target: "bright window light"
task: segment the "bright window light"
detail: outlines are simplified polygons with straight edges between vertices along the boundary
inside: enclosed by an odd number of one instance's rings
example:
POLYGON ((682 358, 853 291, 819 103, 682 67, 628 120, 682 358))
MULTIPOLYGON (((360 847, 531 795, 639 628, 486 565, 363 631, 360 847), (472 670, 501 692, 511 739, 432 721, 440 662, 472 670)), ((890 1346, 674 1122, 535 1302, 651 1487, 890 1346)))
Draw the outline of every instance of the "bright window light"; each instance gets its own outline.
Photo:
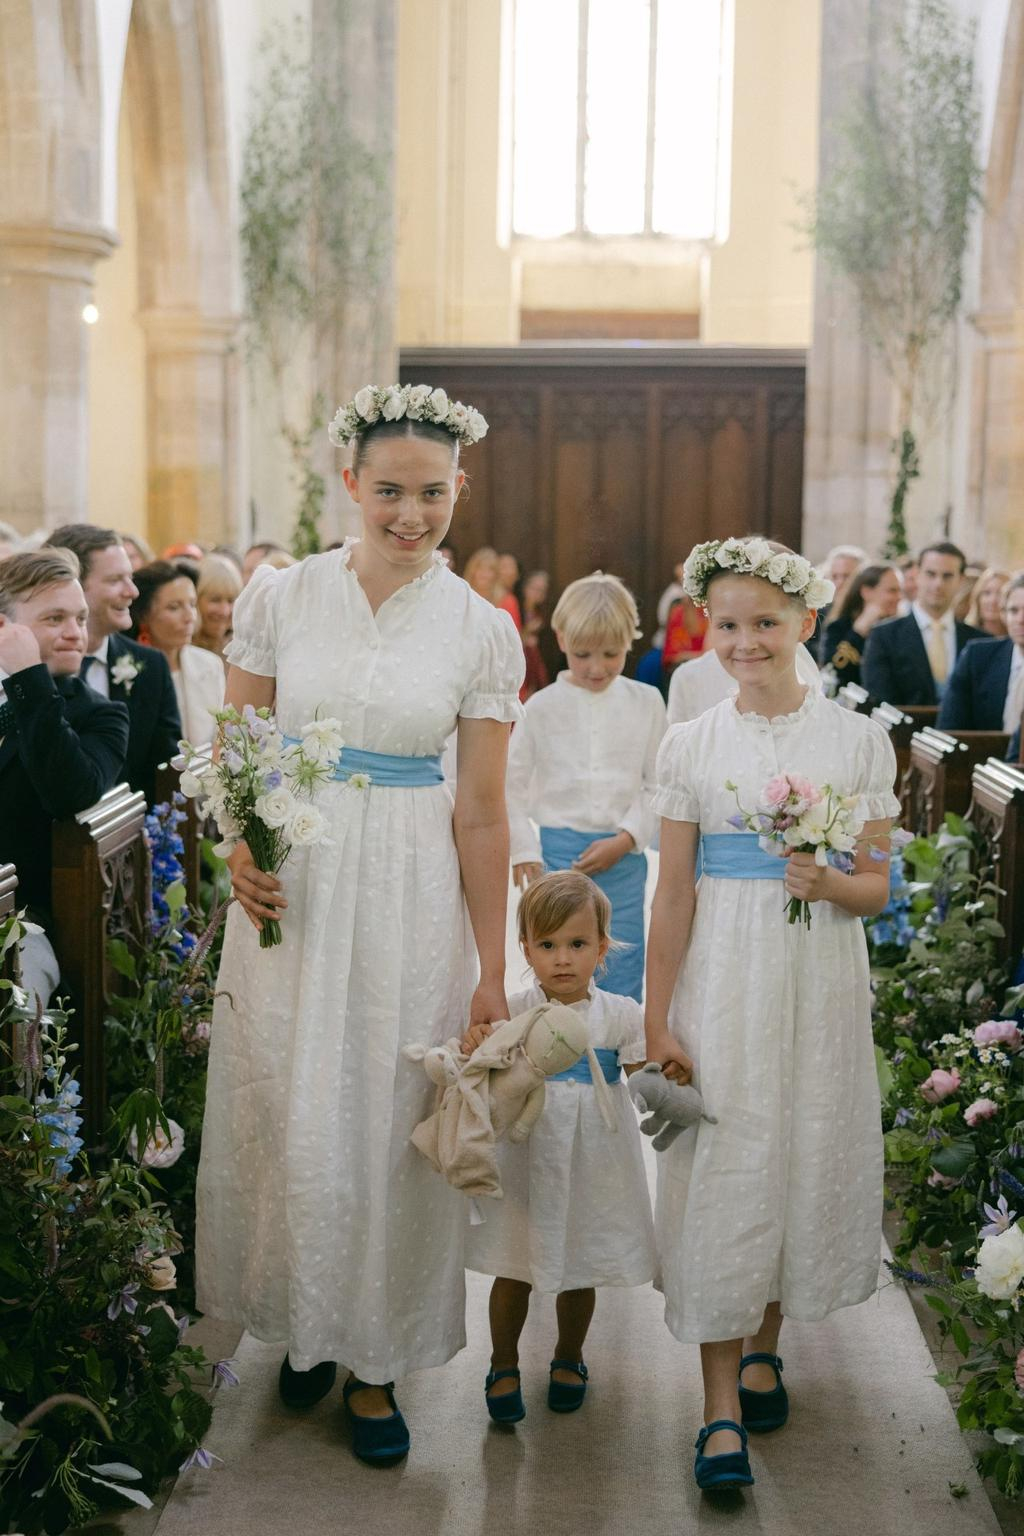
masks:
POLYGON ((569 234, 576 228, 577 78, 579 27, 577 0, 517 0, 515 37, 513 225, 518 230, 540 238, 569 234))
POLYGON ((588 232, 601 235, 624 235, 644 230, 650 47, 650 0, 589 0, 587 51, 586 148, 584 182, 584 225, 588 232))

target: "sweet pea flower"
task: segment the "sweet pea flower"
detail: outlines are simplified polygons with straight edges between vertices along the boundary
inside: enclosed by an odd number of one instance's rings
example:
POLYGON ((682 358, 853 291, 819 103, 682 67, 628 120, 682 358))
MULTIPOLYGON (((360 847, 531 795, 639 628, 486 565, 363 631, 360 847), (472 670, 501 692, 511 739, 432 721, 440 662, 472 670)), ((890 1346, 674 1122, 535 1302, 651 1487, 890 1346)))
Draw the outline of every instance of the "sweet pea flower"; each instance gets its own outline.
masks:
POLYGON ((1010 1020, 991 1020, 980 1024, 974 1029, 973 1040, 975 1046, 997 1045, 1002 1046, 1013 1052, 1019 1051, 1024 1043, 1024 1033, 1010 1020))
POLYGON ((960 1083, 960 1073, 954 1068, 951 1072, 937 1067, 919 1086, 919 1091, 928 1103, 938 1104, 958 1090, 960 1083))
POLYGON ((992 1100, 984 1097, 976 1100, 964 1110, 964 1118, 967 1124, 972 1127, 993 1117, 998 1111, 998 1105, 992 1100))
POLYGON ((988 1224, 979 1230, 979 1236, 983 1238, 998 1235, 1007 1230, 1016 1218, 1017 1213, 1009 1209, 1005 1194, 1001 1194, 995 1206, 984 1203, 983 1208, 989 1219, 988 1224))

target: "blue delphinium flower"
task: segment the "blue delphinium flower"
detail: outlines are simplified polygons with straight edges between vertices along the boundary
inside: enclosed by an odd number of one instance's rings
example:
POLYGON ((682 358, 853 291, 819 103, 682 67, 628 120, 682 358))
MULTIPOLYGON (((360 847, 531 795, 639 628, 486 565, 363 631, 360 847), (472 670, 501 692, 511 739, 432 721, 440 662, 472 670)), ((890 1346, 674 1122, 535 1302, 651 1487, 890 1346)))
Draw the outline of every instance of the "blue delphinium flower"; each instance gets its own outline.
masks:
POLYGON ((74 1158, 84 1145, 82 1138, 76 1135, 82 1124, 82 1117, 74 1112, 82 1102, 78 1082, 72 1077, 57 1081, 55 1067, 46 1074, 55 1085, 56 1091, 52 1097, 40 1093, 35 1102, 38 1122, 49 1130, 48 1145, 59 1154, 54 1160, 52 1170, 55 1177, 65 1178, 70 1176, 74 1158))

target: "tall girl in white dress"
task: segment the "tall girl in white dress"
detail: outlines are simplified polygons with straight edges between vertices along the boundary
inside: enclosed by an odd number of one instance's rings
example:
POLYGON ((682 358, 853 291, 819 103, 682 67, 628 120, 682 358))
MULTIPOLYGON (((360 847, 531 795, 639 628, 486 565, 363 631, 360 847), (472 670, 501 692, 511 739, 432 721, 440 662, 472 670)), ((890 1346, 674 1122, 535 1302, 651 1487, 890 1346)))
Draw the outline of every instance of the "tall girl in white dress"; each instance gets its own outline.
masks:
POLYGON ((334 419, 333 440, 356 439, 346 483, 363 516, 363 537, 284 570, 259 568, 235 607, 227 697, 235 707, 271 705, 285 734, 295 735, 318 714, 340 720, 347 749, 371 753, 369 788, 332 782, 318 801, 330 821, 330 843, 292 852, 278 880, 257 870, 244 843, 230 857, 236 905, 229 918, 212 1031, 207 1107, 198 1188, 198 1301, 204 1313, 240 1321, 259 1338, 288 1344, 279 1384, 286 1403, 305 1407, 331 1389, 338 1360, 352 1372, 345 1388, 357 1456, 380 1464, 399 1459, 409 1438, 391 1389, 394 1378, 446 1361, 464 1345, 463 1202, 409 1145, 410 1131, 430 1110, 431 1087, 401 1053, 408 1042, 440 1043, 462 1024, 481 1028, 508 1016, 504 988, 506 886, 492 875, 509 861, 504 786, 509 724, 519 718, 524 659, 513 624, 448 570, 435 551, 448 529, 463 478, 457 448, 487 430, 479 414, 449 404, 441 391, 366 389, 334 419), (454 807, 438 758, 458 721, 458 788, 454 807), (256 931, 262 916, 279 910, 282 946, 260 951, 256 931))
POLYGON ((877 1284, 882 1202, 882 1139, 871 1030, 868 957, 861 917, 879 912, 888 898, 888 860, 872 861, 869 843, 860 844, 853 873, 817 867, 811 854, 794 853, 785 862, 759 850, 757 836, 729 830, 737 802, 725 783, 736 783, 741 805, 752 810, 769 778, 791 772, 861 798, 865 834, 880 851, 896 812, 894 753, 882 728, 798 682, 795 649, 812 631, 816 607, 829 596, 806 562, 761 539, 698 546, 687 563, 687 591, 710 613, 709 639, 740 691, 691 722, 670 727, 660 751, 655 809, 662 817, 660 870, 648 945, 646 1024, 649 1058, 666 1064, 666 1076, 696 1080, 715 1125, 702 1120, 660 1156, 656 1222, 668 1327, 680 1340, 701 1345, 706 1410, 695 1470, 702 1488, 751 1483, 746 1433, 782 1427, 788 1410, 777 1347, 783 1314, 809 1322, 870 1297, 877 1284), (812 927, 786 922, 787 895, 813 903, 812 927), (703 875, 694 887, 698 844, 702 845, 703 875))

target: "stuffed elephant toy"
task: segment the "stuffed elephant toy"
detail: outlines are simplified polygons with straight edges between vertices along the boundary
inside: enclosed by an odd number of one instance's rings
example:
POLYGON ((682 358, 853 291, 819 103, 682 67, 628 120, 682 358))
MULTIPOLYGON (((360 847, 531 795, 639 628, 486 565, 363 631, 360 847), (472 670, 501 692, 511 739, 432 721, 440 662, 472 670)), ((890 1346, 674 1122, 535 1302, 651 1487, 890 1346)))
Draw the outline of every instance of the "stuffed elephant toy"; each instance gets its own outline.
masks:
POLYGON ((664 1076, 660 1065, 649 1061, 641 1070, 629 1077, 628 1090, 638 1111, 649 1116, 640 1123, 643 1134, 653 1137, 653 1146, 656 1151, 665 1151, 685 1129, 703 1119, 712 1124, 718 1123, 714 1117, 705 1114, 702 1096, 694 1087, 677 1083, 664 1076))

